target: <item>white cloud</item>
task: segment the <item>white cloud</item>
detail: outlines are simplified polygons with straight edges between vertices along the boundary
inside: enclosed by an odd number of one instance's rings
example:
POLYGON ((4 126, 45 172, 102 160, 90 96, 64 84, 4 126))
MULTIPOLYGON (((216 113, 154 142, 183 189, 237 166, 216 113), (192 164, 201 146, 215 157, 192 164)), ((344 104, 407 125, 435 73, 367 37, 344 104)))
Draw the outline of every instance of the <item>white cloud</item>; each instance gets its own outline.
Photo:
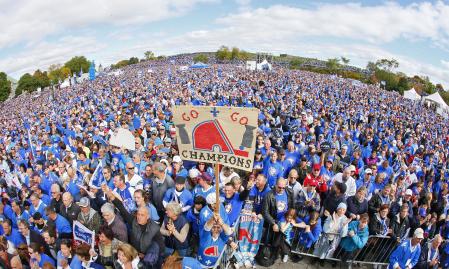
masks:
POLYGON ((216 0, 130 0, 126 1, 118 0, 97 0, 93 1, 81 0, 77 1, 69 0, 62 0, 58 1, 44 0, 35 1, 31 0, 1 0, 0 4, 3 8, 7 7, 7 12, 0 12, 0 23, 1 27, 0 44, 0 48, 11 46, 17 43, 25 41, 38 41, 52 34, 69 33, 74 29, 82 28, 86 26, 101 25, 110 25, 110 26, 139 24, 162 20, 181 15, 186 13, 199 3, 212 2, 216 0))
POLYGON ((28 72, 32 74, 36 69, 47 70, 51 64, 61 63, 62 64, 74 56, 73 53, 77 52, 81 55, 89 56, 100 51, 106 47, 106 45, 100 43, 92 37, 77 37, 69 36, 60 39, 53 43, 43 42, 36 43, 34 46, 23 52, 17 55, 14 55, 6 58, 0 59, 0 65, 8 68, 7 72, 12 71, 11 76, 18 78, 23 74, 28 72))
POLYGON ((448 69, 449 69, 449 61, 442 60, 440 61, 443 66, 448 69))
POLYGON ((387 52, 388 43, 399 39, 404 42, 404 46, 413 46, 413 42, 424 40, 442 48, 449 49, 449 4, 439 1, 435 3, 423 2, 404 6, 391 2, 369 6, 354 3, 342 4, 321 4, 313 8, 298 8, 280 5, 252 10, 248 8, 251 4, 251 0, 235 0, 239 8, 239 12, 217 19, 215 27, 210 27, 206 30, 194 29, 186 33, 174 36, 167 32, 143 33, 133 37, 126 33, 128 27, 183 14, 200 2, 207 2, 216 0, 189 0, 151 1, 139 0, 123 3, 117 0, 110 1, 102 0, 90 2, 85 1, 73 2, 66 0, 60 2, 55 11, 48 8, 55 5, 48 0, 30 1, 23 7, 16 3, 21 1, 8 0, 14 8, 12 14, 6 14, 7 19, 0 16, 0 25, 11 25, 18 32, 6 28, 7 35, 0 35, 0 46, 25 40, 34 42, 30 52, 21 53, 16 61, 16 56, 0 60, 0 67, 6 66, 16 74, 47 66, 52 63, 63 62, 73 56, 73 52, 92 55, 104 64, 109 64, 133 56, 142 56, 144 51, 151 49, 157 54, 167 55, 184 52, 205 51, 214 51, 221 45, 236 46, 249 51, 263 51, 277 53, 287 53, 324 59, 332 57, 344 56, 350 58, 352 63, 363 68, 367 62, 383 58, 396 58, 400 63, 399 70, 411 75, 425 75, 449 89, 449 62, 442 59, 439 66, 420 62, 408 56, 387 52), (125 39, 127 45, 98 44, 96 40, 86 36, 94 36, 95 32, 90 32, 82 38, 83 44, 56 44, 39 41, 45 36, 73 28, 94 29, 96 24, 106 24, 112 26, 109 36, 125 39), (31 15, 37 10, 43 10, 38 14, 31 15), (32 18, 24 22, 23 18, 32 18), (5 24, 7 20, 14 22, 5 24), (79 16, 73 14, 84 14, 79 16))

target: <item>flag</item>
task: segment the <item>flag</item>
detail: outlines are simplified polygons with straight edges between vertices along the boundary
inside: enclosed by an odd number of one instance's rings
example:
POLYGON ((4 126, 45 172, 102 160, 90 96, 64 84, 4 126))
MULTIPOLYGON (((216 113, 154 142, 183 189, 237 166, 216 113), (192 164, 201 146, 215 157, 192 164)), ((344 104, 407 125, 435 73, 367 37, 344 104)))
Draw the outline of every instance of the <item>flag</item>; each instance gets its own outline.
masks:
POLYGON ((94 247, 95 239, 95 231, 92 231, 79 222, 74 220, 73 225, 73 232, 74 240, 80 242, 85 243, 94 247))
POLYGON ((239 249, 242 256, 248 258, 254 258, 258 251, 263 229, 263 219, 258 218, 254 219, 251 213, 243 213, 240 218, 240 224, 238 234, 239 249))
POLYGON ((82 173, 77 169, 76 170, 76 185, 84 185, 84 177, 82 173))
POLYGON ((101 159, 98 164, 91 177, 89 184, 90 187, 99 188, 97 189, 101 188, 101 184, 104 182, 103 171, 103 167, 101 159))

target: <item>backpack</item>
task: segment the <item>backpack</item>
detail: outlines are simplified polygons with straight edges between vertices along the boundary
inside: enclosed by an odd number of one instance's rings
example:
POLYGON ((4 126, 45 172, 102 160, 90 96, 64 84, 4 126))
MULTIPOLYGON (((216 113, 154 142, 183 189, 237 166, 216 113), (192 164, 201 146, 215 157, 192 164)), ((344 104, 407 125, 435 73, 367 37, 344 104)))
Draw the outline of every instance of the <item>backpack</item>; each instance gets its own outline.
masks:
POLYGON ((255 258, 256 262, 260 265, 265 267, 269 267, 273 265, 275 262, 275 261, 272 249, 270 246, 262 245, 264 246, 260 246, 259 250, 255 258))

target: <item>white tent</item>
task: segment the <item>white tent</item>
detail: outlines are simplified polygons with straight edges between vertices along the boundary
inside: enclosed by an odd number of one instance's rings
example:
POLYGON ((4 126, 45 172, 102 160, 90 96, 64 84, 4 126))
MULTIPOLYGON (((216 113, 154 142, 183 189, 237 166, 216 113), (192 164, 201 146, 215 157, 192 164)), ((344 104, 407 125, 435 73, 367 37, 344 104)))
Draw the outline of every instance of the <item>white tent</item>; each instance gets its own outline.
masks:
POLYGON ((441 115, 448 113, 449 113, 449 107, 445 102, 441 96, 438 92, 435 93, 428 96, 424 97, 424 102, 427 103, 433 103, 437 105, 437 109, 436 111, 441 115))
POLYGON ((262 62, 257 64, 257 70, 263 70, 267 71, 272 69, 272 66, 265 58, 262 62))
POLYGON ((404 98, 412 100, 420 100, 421 98, 422 97, 418 94, 417 93, 415 89, 413 88, 409 90, 404 92, 404 98))

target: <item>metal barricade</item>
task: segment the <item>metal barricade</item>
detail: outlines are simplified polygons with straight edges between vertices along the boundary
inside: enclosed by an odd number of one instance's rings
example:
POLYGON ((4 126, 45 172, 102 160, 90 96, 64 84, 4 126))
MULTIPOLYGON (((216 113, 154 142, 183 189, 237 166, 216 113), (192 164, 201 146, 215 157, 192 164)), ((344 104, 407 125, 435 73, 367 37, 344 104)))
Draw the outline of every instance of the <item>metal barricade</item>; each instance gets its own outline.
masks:
POLYGON ((363 264, 367 264, 384 266, 388 265, 390 256, 398 244, 395 239, 387 236, 370 236, 368 240, 366 245, 360 250, 358 252, 355 256, 352 262, 363 264))

